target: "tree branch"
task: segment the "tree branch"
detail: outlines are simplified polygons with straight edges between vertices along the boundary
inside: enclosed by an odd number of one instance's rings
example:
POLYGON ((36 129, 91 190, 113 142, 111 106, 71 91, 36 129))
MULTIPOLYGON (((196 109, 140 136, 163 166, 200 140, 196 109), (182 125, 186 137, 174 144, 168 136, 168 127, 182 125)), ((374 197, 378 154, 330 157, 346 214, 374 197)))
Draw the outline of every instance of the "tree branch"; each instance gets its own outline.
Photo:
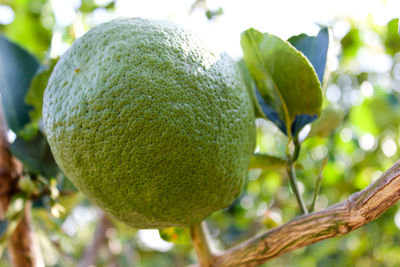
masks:
MULTIPOLYGON (((11 260, 12 266, 37 267, 44 266, 44 263, 40 248, 32 227, 31 208, 30 202, 25 207, 23 217, 10 237, 8 241, 8 247, 9 255, 11 260)), ((0 102, 0 219, 4 219, 12 197, 18 190, 18 181, 22 173, 22 164, 17 159, 13 157, 9 149, 9 143, 7 137, 8 128, 3 111, 3 107, 0 102)))
POLYGON ((273 229, 228 250, 221 255, 214 257, 210 263, 211 266, 256 266, 273 258, 288 252, 320 241, 326 239, 346 234, 355 230, 380 216, 386 210, 394 204, 400 199, 400 161, 398 161, 376 181, 365 189, 352 195, 345 201, 335 205, 331 206, 324 210, 306 215, 300 216, 281 226, 273 229))
POLYGON ((316 202, 320 193, 321 184, 323 177, 323 171, 327 163, 327 158, 325 158, 322 163, 322 165, 320 169, 319 174, 316 180, 316 183, 313 196, 312 202, 310 206, 310 212, 313 212, 315 207, 316 202))
POLYGON ((17 190, 19 177, 22 175, 22 166, 19 161, 14 158, 11 153, 9 149, 9 143, 7 137, 7 133, 8 129, 3 112, 2 106, 0 102, 0 219, 5 219, 5 215, 7 211, 12 196, 17 190))
POLYGON ((24 215, 22 219, 13 233, 10 237, 8 241, 8 248, 11 261, 13 266, 32 266, 39 267, 44 266, 43 258, 41 252, 38 241, 35 235, 32 227, 31 202, 27 203, 24 210, 24 215))

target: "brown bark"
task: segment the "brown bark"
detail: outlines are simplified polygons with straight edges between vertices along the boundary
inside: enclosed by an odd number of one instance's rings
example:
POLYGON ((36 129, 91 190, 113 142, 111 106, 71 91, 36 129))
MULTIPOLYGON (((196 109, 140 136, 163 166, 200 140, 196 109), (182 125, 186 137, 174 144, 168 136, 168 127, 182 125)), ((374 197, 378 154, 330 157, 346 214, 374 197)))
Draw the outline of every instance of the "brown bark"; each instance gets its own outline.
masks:
MULTIPOLYGON (((33 232, 31 221, 31 206, 29 201, 25 208, 23 216, 21 220, 8 240, 8 250, 12 265, 16 267, 39 267, 44 266, 43 260, 38 243, 33 232)), ((18 190, 18 180, 22 173, 22 164, 17 159, 13 157, 9 149, 9 143, 7 137, 7 132, 8 130, 1 104, 0 106, 0 218, 4 219, 12 197, 18 190)))
POLYGON ((0 206, 0 219, 4 219, 12 195, 17 191, 17 187, 18 179, 22 173, 22 165, 14 158, 9 150, 9 143, 7 137, 7 127, 3 113, 1 104, 0 107, 0 206))
POLYGON ((30 266, 39 267, 44 266, 44 264, 41 252, 38 241, 34 233, 32 228, 31 209, 31 204, 27 203, 24 210, 24 215, 22 219, 18 224, 15 230, 8 240, 8 245, 9 255, 11 260, 12 266, 16 266, 21 267, 30 266))
POLYGON ((352 195, 345 201, 335 205, 331 206, 324 210, 306 215, 300 216, 281 226, 261 234, 256 237, 228 250, 221 255, 214 257, 210 263, 211 266, 256 266, 278 256, 288 252, 320 241, 325 239, 344 235, 355 230, 380 216, 386 210, 394 204, 400 199, 400 161, 398 161, 376 181, 365 189, 352 195))

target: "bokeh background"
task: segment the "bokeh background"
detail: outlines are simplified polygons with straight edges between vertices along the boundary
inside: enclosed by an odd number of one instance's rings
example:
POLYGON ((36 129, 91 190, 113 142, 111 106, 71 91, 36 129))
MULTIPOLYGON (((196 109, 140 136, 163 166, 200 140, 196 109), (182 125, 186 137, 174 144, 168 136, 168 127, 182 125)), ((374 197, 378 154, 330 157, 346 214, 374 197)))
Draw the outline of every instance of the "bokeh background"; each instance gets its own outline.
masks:
MULTIPOLYGON (((307 203, 311 201, 316 180, 325 161, 321 191, 315 208, 319 210, 345 199, 355 192, 364 188, 377 178, 398 159, 400 142, 400 38, 398 32, 398 20, 400 5, 399 0, 328 0, 324 1, 312 0, 299 1, 291 0, 272 1, 250 0, 243 1, 213 0, 186 1, 182 0, 159 1, 101 0, 0 0, 0 32, 29 51, 42 62, 57 58, 70 46, 73 41, 95 25, 117 17, 142 17, 171 20, 200 34, 215 46, 226 51, 237 60, 241 59, 240 33, 250 27, 277 35, 283 39, 302 33, 316 35, 321 26, 328 26, 331 32, 327 66, 331 75, 325 90, 324 106, 335 104, 341 115, 340 125, 333 131, 304 139, 299 161, 302 167, 298 172, 301 188, 307 203)), ((164 229, 160 234, 158 230, 134 230, 111 220, 93 206, 63 177, 58 180, 58 187, 63 194, 50 204, 43 199, 34 204, 34 223, 47 266, 76 266, 83 256, 86 248, 91 245, 100 225, 108 225, 99 251, 96 266, 185 266, 196 261, 186 229, 164 229)), ((250 170, 244 194, 227 209, 214 213, 207 221, 216 246, 223 248, 233 245, 259 232, 286 222, 298 215, 298 205, 290 190, 285 168, 250 170)), ((360 266, 400 266, 400 205, 396 204, 375 221, 345 236, 324 241, 286 254, 262 266, 360 266)), ((258 119, 257 151, 285 157, 286 137, 270 122, 258 119)), ((7 254, 3 253, 0 266, 8 266, 7 254)), ((327 124, 337 121, 338 115, 326 119, 327 124)), ((10 142, 15 139, 15 133, 9 131, 10 142)), ((305 126, 304 137, 310 128, 305 126)))

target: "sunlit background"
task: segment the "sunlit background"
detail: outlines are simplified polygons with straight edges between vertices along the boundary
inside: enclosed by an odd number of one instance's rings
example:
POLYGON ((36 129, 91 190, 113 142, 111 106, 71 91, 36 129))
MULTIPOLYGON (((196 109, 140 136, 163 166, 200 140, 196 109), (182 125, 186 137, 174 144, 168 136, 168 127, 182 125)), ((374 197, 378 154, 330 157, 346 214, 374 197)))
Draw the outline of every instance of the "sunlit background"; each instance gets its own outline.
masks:
MULTIPOLYGON (((141 17, 170 20, 197 32, 207 39, 212 40, 218 47, 227 52, 232 56, 237 57, 241 56, 240 41, 240 33, 248 28, 253 27, 261 31, 275 34, 285 39, 298 33, 316 34, 319 29, 318 25, 330 25, 336 37, 341 38, 349 31, 352 22, 367 22, 382 26, 386 25, 390 20, 398 16, 400 4, 397 0, 357 0, 349 1, 345 0, 329 1, 308 0, 300 1, 289 0, 273 1, 262 1, 258 0, 238 1, 219 0, 197 1, 175 0, 166 1, 152 0, 143 1, 127 0, 99 0, 83 1, 83 6, 81 0, 55 0, 47 1, 33 0, 28 2, 30 11, 40 16, 40 23, 44 28, 53 32, 52 43, 52 56, 56 57, 67 49, 70 44, 64 37, 66 29, 73 30, 72 37, 76 38, 85 33, 90 27, 117 17, 141 17)), ((2 4, 0 8, 0 24, 7 25, 13 23, 16 13, 23 11, 14 9, 8 5, 2 4)), ((374 42, 373 36, 369 36, 367 41, 374 42)), ((2 0, 5 4, 14 2, 2 0)))
MULTIPOLYGON (((330 26, 331 36, 328 64, 331 77, 325 89, 324 106, 335 105, 345 114, 343 121, 333 133, 323 137, 310 137, 304 141, 300 162, 304 168, 299 171, 300 186, 308 203, 312 196, 315 181, 324 159, 329 159, 324 169, 321 193, 317 202, 317 210, 346 199, 349 195, 364 188, 377 178, 398 159, 400 140, 400 42, 397 32, 397 18, 400 13, 400 0, 394 0, 282 0, 278 1, 258 0, 217 0, 197 1, 171 0, 167 1, 95 0, 60 0, 44 1, 0 0, 0 31, 43 61, 60 56, 70 46, 73 41, 95 25, 119 17, 140 17, 171 20, 198 33, 219 49, 224 50, 237 60, 241 58, 240 33, 251 27, 274 34, 284 39, 303 33, 310 35, 317 34, 321 26, 330 26)), ((212 215, 208 222, 217 246, 223 248, 258 232, 286 222, 298 214, 295 199, 288 186, 285 170, 256 170, 250 171, 245 191, 232 207, 212 215)), ((399 205, 395 205, 378 220, 347 236, 326 241, 293 252, 269 262, 264 266, 400 266, 400 216, 399 205)), ((52 216, 38 204, 34 214, 47 266, 75 266, 86 246, 90 243, 101 213, 78 193, 60 199, 58 204, 50 209, 52 216)), ((99 267, 118 262, 122 266, 184 266, 195 261, 195 255, 185 240, 185 231, 181 233, 182 245, 161 240, 158 230, 134 230, 114 222, 114 226, 106 233, 108 241, 99 260, 99 267)), ((285 157, 286 137, 270 122, 258 119, 257 151, 285 157)), ((304 136, 310 128, 306 126, 304 136)))

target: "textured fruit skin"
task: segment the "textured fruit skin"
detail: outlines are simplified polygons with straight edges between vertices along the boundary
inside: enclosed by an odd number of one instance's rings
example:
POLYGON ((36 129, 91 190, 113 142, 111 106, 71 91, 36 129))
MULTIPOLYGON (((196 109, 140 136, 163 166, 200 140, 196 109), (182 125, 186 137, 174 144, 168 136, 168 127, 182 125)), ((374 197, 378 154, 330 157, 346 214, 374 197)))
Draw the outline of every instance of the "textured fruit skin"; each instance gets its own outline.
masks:
POLYGON ((187 227, 199 222, 216 210, 229 206, 240 194, 254 146, 255 134, 255 122, 252 105, 235 63, 228 56, 212 52, 198 37, 170 22, 133 18, 114 20, 97 26, 75 41, 70 49, 60 58, 49 80, 44 96, 43 115, 44 129, 56 161, 67 176, 89 199, 112 216, 136 228, 163 228, 173 226, 187 227))

